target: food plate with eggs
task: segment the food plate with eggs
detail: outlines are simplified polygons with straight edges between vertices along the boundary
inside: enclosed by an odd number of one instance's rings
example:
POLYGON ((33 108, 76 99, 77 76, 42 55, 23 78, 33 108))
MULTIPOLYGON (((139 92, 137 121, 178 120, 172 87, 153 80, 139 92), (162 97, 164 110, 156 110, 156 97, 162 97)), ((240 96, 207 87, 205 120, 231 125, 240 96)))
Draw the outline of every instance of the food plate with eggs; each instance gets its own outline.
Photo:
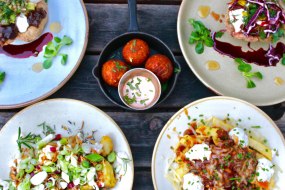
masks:
POLYGON ((134 169, 132 155, 129 145, 123 133, 117 124, 107 115, 96 107, 80 101, 68 99, 52 99, 50 100, 41 102, 27 108, 17 114, 10 120, 6 124, 0 131, 0 153, 7 156, 1 157, 0 172, 0 189, 44 189, 48 188, 63 189, 112 189, 116 190, 121 189, 131 190, 133 185, 134 169))
POLYGON ((267 0, 262 1, 250 0, 237 1, 223 0, 218 3, 214 3, 210 0, 196 1, 190 1, 184 0, 181 5, 178 17, 177 29, 179 42, 183 54, 188 64, 195 74, 205 85, 216 93, 222 95, 236 97, 247 101, 259 106, 271 105, 279 103, 285 100, 285 86, 283 74, 285 70, 283 57, 284 35, 284 11, 283 6, 278 3, 283 1, 267 0))
POLYGON ((51 0, 0 0, 0 84, 0 109, 9 109, 21 107, 34 103, 51 95, 64 85, 75 72, 80 64, 86 49, 88 36, 88 19, 84 3, 80 0, 73 0, 66 4, 61 1, 51 0), (75 11, 77 16, 73 17, 75 11))
POLYGON ((225 189, 229 188, 252 189, 258 188, 266 190, 281 189, 285 184, 282 180, 285 176, 284 171, 285 168, 281 161, 285 158, 285 141, 283 136, 279 129, 271 119, 263 112, 253 105, 242 100, 228 97, 212 97, 199 100, 186 106, 176 113, 168 122, 163 129, 159 136, 154 149, 152 161, 152 178, 155 189, 162 189, 166 190, 179 189, 195 189, 200 190, 218 188, 225 189))

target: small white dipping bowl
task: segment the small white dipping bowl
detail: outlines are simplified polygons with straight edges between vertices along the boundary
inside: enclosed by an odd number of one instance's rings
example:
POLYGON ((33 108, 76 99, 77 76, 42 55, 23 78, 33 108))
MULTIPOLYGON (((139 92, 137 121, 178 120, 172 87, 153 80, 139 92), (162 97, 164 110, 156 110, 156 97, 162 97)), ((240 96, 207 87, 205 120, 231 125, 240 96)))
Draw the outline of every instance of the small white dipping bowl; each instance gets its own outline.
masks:
POLYGON ((152 72, 146 69, 142 68, 136 68, 130 70, 123 75, 119 82, 118 89, 118 91, 120 98, 125 105, 134 110, 146 110, 152 107, 156 104, 160 97, 161 93, 161 84, 159 80, 156 75, 152 72), (127 104, 124 99, 124 94, 123 90, 125 85, 126 85, 127 81, 135 77, 144 77, 149 78, 154 86, 155 90, 155 94, 154 97, 150 103, 143 107, 137 107, 131 105, 133 104, 127 104))

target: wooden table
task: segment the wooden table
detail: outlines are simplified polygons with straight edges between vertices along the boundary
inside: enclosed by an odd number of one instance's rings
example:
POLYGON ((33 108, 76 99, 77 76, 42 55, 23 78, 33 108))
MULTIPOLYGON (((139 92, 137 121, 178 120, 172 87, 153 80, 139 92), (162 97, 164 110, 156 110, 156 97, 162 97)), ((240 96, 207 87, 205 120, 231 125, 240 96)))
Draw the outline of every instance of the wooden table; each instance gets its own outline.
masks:
MULTIPOLYGON (((169 45, 183 68, 175 90, 172 94, 165 102, 151 110, 143 112, 137 112, 127 111, 116 106, 107 99, 101 91, 97 82, 93 77, 91 71, 97 61, 99 55, 105 44, 115 37, 127 31, 129 21, 126 0, 85 0, 89 18, 90 28, 89 41, 87 51, 83 61, 77 72, 67 84, 50 98, 69 98, 81 100, 97 106, 111 116, 123 130, 130 144, 134 158, 135 168, 135 173, 134 190, 149 190, 153 189, 151 174, 151 158, 154 145, 159 134, 164 125, 174 113, 187 104, 204 97, 215 96, 215 94, 208 89, 199 81, 186 64, 179 47, 177 36, 176 27, 177 16, 181 0, 138 0, 138 20, 141 31, 147 32, 158 37, 169 45)), ((285 108, 285 103, 261 108, 275 121, 285 135, 285 118, 282 119, 285 108)), ((0 126, 2 127, 18 110, 5 110, 0 112, 0 126)))

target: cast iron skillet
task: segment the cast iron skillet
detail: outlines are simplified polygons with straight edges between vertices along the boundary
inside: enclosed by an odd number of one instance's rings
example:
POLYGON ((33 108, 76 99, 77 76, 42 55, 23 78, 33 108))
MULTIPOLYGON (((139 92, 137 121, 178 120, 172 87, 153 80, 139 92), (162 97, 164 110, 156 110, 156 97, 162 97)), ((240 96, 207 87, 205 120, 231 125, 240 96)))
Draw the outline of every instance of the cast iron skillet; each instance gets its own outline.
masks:
MULTIPOLYGON (((147 33, 139 32, 139 29, 137 21, 137 7, 136 0, 128 0, 130 19, 130 23, 129 27, 128 32, 117 37, 110 42, 106 45, 101 53, 96 66, 93 69, 93 76, 97 79, 101 89, 108 99, 117 105, 121 107, 127 109, 131 109, 124 105, 124 104, 121 100, 118 93, 118 89, 110 86, 105 83, 102 77, 101 72, 103 64, 107 61, 113 58, 123 60, 121 53, 124 45, 129 41, 135 38, 141 39, 147 42, 151 50, 150 56, 151 55, 158 53, 162 54, 168 57, 172 62, 174 66, 175 70, 180 70, 181 68, 179 64, 176 60, 173 54, 167 45, 159 39, 147 33)), ((175 72, 166 84, 162 84, 162 91, 161 96, 159 100, 156 105, 162 102, 170 95, 174 88, 179 74, 179 72, 175 72)))

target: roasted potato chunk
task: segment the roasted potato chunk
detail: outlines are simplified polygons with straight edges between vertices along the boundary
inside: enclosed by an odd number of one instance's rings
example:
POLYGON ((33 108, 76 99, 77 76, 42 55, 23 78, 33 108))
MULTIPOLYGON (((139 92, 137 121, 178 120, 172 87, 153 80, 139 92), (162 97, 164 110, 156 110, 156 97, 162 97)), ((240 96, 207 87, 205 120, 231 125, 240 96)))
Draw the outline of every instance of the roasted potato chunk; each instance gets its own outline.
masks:
POLYGON ((108 136, 103 136, 100 143, 103 145, 102 155, 105 157, 106 156, 112 152, 113 151, 113 147, 114 147, 112 139, 108 136))
POLYGON ((107 188, 111 188, 115 187, 117 180, 116 180, 112 165, 107 161, 105 159, 102 164, 103 164, 103 170, 102 170, 104 178, 103 176, 103 182, 105 187, 107 188))

